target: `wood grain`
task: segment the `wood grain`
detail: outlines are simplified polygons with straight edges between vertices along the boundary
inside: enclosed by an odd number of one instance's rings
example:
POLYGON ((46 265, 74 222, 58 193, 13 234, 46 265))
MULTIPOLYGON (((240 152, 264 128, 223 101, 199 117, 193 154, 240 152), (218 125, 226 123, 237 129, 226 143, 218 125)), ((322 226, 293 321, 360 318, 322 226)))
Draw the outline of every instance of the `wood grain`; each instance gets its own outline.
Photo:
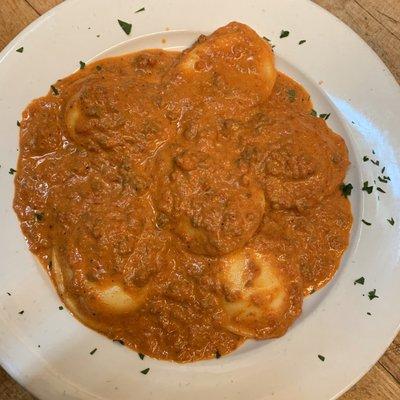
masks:
POLYGON ((41 15, 50 9, 59 4, 63 1, 61 0, 25 0, 37 13, 41 15))
POLYGON ((400 82, 400 0, 312 0, 326 9, 336 16, 353 29, 358 35, 362 37, 384 62, 394 75, 398 82, 400 82))
MULTIPOLYGON (((400 81, 400 0, 312 0, 336 16, 349 26, 367 42, 383 60, 399 83, 400 81)), ((400 400, 400 333, 386 352, 374 367, 356 385, 340 398, 340 400, 400 400)), ((0 50, 27 25, 39 16, 63 0, 0 0, 0 50)), ((0 367, 0 400, 35 400, 27 391, 15 382, 0 367)), ((308 400, 306 399, 293 399, 297 400, 308 400)))
POLYGON ((0 0, 0 51, 4 47, 24 28, 40 15, 24 0, 0 0))

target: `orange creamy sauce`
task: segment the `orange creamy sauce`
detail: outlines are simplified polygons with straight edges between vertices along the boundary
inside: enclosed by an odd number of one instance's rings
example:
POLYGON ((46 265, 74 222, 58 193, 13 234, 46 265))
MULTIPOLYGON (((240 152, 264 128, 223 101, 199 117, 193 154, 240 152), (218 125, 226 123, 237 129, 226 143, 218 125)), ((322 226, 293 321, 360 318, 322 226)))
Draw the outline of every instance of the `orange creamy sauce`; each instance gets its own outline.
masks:
MULTIPOLYGON (((205 89, 184 84, 175 69, 182 53, 147 50, 97 62, 56 83, 56 90, 32 102, 24 112, 21 124, 20 149, 14 206, 31 250, 47 268, 60 294, 73 313, 87 325, 114 339, 122 340, 127 346, 153 357, 184 362, 208 358, 231 352, 248 337, 267 338, 281 336, 300 313, 303 297, 325 285, 332 277, 347 246, 352 219, 349 201, 341 195, 340 186, 348 165, 347 149, 342 138, 331 131, 324 120, 312 116, 309 95, 299 84, 279 72, 271 96, 253 101, 253 97, 239 98, 246 90, 246 81, 241 82, 240 91, 226 94, 230 84, 214 75, 208 102, 199 96, 205 89), (243 248, 262 254, 273 254, 283 280, 288 283, 288 308, 279 318, 268 316, 268 323, 261 326, 254 322, 252 334, 246 335, 228 327, 224 305, 241 294, 227 290, 219 276, 223 259, 243 248), (115 312, 101 302, 97 291, 116 284, 136 299, 138 305, 115 312)), ((256 263, 248 263, 248 286, 259 272, 256 263)))

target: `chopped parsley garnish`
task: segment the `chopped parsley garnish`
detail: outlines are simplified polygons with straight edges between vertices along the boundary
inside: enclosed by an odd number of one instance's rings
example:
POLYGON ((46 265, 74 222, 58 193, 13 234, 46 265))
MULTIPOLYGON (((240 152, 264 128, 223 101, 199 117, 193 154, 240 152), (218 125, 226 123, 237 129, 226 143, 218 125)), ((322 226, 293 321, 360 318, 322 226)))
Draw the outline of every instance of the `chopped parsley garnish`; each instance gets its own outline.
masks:
POLYGON ((120 26, 127 35, 131 34, 132 24, 126 22, 118 19, 118 22, 120 26))
POLYGON ((369 226, 373 224, 369 222, 363 219, 362 218, 362 222, 366 225, 369 226))
POLYGON ((393 218, 393 217, 389 219, 386 220, 390 223, 389 224, 393 226, 395 224, 395 220, 393 218))
POLYGON ((86 65, 86 63, 82 61, 79 61, 80 67, 80 69, 84 69, 86 65))
POLYGON ((59 95, 59 92, 57 88, 53 85, 51 85, 51 89, 54 95, 59 95))
POLYGON ((217 359, 221 358, 221 355, 219 351, 217 350, 215 355, 216 359, 217 359))
POLYGON ((366 193, 371 194, 373 190, 373 186, 369 186, 368 183, 368 181, 365 181, 363 184, 362 190, 368 192, 366 193))
POLYGON ((283 38, 288 37, 290 32, 286 30, 282 30, 280 34, 280 38, 283 38))
POLYGON ((17 119, 17 126, 20 127, 20 125, 21 125, 19 121, 17 119))
POLYGON ((263 39, 266 41, 271 42, 270 39, 264 36, 263 35, 263 39))
POLYGON ((123 340, 119 339, 115 339, 112 341, 120 343, 123 347, 125 344, 123 340))
POLYGON ((319 118, 326 120, 328 120, 328 118, 329 118, 331 114, 329 112, 328 114, 324 113, 322 114, 321 115, 320 113, 319 118))
POLYGON ((93 355, 97 350, 97 348, 94 348, 91 352, 90 350, 90 355, 93 355))
POLYGON ((63 306, 59 306, 58 308, 59 310, 63 310, 65 308, 63 306))
POLYGON ((363 159, 364 162, 366 162, 370 159, 369 158, 368 156, 364 156, 363 159))
POLYGON ((380 164, 379 160, 373 161, 375 160, 370 159, 372 160, 370 160, 374 165, 379 166, 380 164))
POLYGON ((15 169, 11 168, 9 170, 9 174, 12 175, 16 172, 17 172, 15 169))
POLYGON ((376 154, 373 148, 372 150, 372 154, 376 155, 374 154, 376 154))
POLYGON ((143 7, 139 9, 134 12, 137 13, 145 11, 145 7, 143 7))
POLYGON ((382 193, 387 193, 382 189, 383 188, 377 187, 377 191, 378 191, 382 193))
POLYGON ((354 281, 354 285, 358 284, 363 285, 364 285, 365 281, 365 278, 363 277, 361 277, 359 278, 354 281))
POLYGON ((372 314, 369 312, 367 312, 367 315, 371 316, 372 314))
POLYGON ((325 361, 325 357, 322 355, 318 355, 318 358, 322 361, 324 362, 325 361))
POLYGON ((23 53, 24 49, 24 47, 21 47, 17 49, 16 52, 23 53))
POLYGON ((296 91, 293 89, 289 89, 287 93, 288 93, 288 97, 290 102, 294 102, 296 98, 296 91))
POLYGON ((146 357, 145 356, 143 353, 138 353, 139 358, 142 360, 146 357))
POLYGON ((383 167, 381 171, 382 175, 385 171, 386 167, 383 167))
POLYGON ((317 113, 313 108, 310 113, 312 116, 317 117, 318 114, 317 113))
POLYGON ((34 213, 36 221, 41 222, 44 218, 44 214, 42 213, 35 213, 37 212, 34 213))
POLYGON ((381 178, 379 175, 378 180, 383 183, 387 183, 388 181, 386 178, 386 177, 381 178))
POLYGON ((346 197, 346 198, 351 195, 351 192, 353 188, 353 185, 350 183, 346 184, 342 183, 342 186, 341 184, 340 188, 344 197, 346 197))
POLYGON ((146 368, 146 369, 140 371, 141 373, 145 375, 149 372, 150 368, 146 368))
POLYGON ((11 293, 10 292, 6 292, 8 296, 11 296, 11 293))
POLYGON ((22 310, 17 313, 20 315, 24 314, 24 310, 22 310))
POLYGON ((372 289, 374 290, 368 292, 369 301, 370 300, 372 300, 376 298, 378 298, 380 297, 376 295, 376 289, 372 289))
POLYGON ((304 44, 305 42, 306 44, 306 40, 301 40, 297 43, 300 45, 304 44))

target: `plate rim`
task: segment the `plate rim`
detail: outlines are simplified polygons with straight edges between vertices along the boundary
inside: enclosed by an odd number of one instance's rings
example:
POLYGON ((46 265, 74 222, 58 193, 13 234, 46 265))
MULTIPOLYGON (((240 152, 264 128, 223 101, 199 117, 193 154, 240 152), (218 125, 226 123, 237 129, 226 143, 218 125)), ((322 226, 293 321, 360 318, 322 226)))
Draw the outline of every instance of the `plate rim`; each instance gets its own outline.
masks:
MULTIPOLYGON (((22 30, 18 35, 14 37, 0 53, 0 64, 4 61, 7 56, 22 39, 29 35, 30 32, 38 28, 46 19, 51 18, 54 14, 62 12, 63 8, 79 2, 79 0, 65 0, 37 18, 22 30)), ((357 34, 354 30, 324 8, 310 0, 305 0, 324 13, 328 17, 332 19, 343 28, 343 27, 357 39, 359 43, 362 43, 364 50, 368 49, 368 51, 381 65, 385 71, 387 77, 391 79, 393 84, 398 87, 398 91, 400 94, 400 87, 396 79, 389 69, 375 51, 370 47, 366 41, 357 34)), ((376 361, 367 366, 364 371, 360 373, 358 377, 354 378, 351 383, 350 383, 332 398, 332 400, 338 398, 348 390, 364 376, 376 363, 385 352, 400 331, 400 319, 399 319, 395 333, 379 356, 376 357, 376 361)), ((37 396, 41 395, 36 393, 36 390, 32 392, 29 383, 24 382, 23 378, 10 365, 7 369, 8 364, 3 358, 3 354, 0 354, 0 358, 3 366, 9 375, 29 391, 37 396)), ((54 375, 57 375, 53 372, 50 372, 54 375)))

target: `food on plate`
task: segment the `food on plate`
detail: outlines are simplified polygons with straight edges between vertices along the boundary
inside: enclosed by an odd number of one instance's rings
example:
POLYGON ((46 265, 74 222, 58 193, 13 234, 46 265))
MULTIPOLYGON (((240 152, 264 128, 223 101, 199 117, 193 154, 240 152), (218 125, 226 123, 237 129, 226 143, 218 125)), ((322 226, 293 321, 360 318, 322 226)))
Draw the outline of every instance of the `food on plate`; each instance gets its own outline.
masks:
POLYGON ((211 358, 230 353, 247 339, 266 339, 282 336, 301 313, 303 298, 326 284, 333 277, 348 243, 352 219, 350 203, 339 191, 349 163, 345 141, 330 129, 324 119, 315 116, 309 95, 299 84, 276 70, 272 47, 246 25, 233 22, 207 36, 201 35, 192 47, 182 52, 146 50, 94 62, 54 84, 47 95, 35 100, 25 109, 21 123, 19 160, 15 183, 14 207, 31 250, 46 268, 61 298, 72 313, 86 325, 142 353, 156 358, 185 362, 211 358))

